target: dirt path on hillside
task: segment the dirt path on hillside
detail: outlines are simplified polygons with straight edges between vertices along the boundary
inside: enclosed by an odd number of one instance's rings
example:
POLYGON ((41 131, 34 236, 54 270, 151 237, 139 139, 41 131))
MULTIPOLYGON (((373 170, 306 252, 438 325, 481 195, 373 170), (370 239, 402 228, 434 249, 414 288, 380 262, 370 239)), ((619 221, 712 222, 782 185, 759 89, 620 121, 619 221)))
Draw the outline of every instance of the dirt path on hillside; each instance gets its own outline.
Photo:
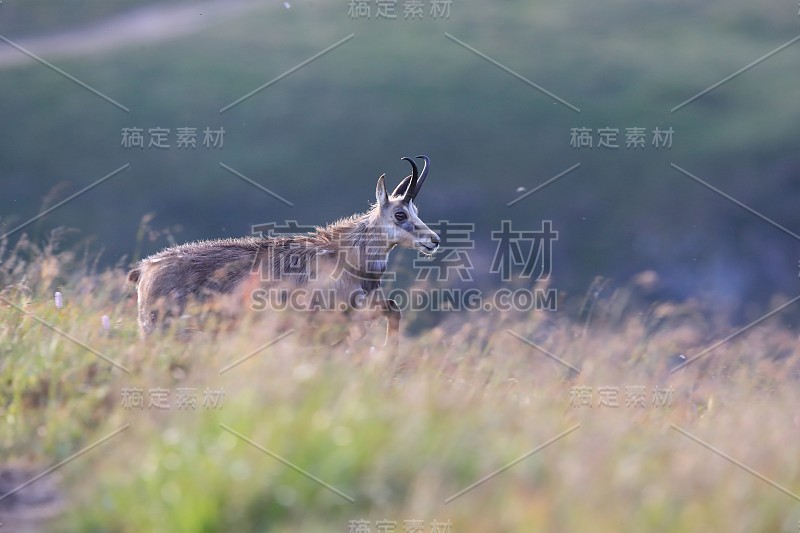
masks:
MULTIPOLYGON (((171 39, 198 32, 227 20, 242 16, 250 11, 269 5, 262 0, 208 0, 208 1, 166 6, 150 6, 125 12, 90 26, 39 37, 13 39, 14 43, 48 61, 60 58, 76 57, 107 52, 116 49, 171 39)), ((0 69, 33 63, 34 59, 7 43, 0 41, 0 69)), ((283 3, 275 3, 283 8, 283 3)))

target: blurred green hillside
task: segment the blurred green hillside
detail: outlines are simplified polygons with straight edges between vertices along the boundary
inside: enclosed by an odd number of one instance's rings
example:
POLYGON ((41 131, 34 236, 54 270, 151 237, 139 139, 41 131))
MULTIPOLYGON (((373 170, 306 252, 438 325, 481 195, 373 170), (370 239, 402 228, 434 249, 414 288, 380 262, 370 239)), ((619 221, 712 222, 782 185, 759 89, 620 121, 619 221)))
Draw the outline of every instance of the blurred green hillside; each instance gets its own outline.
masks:
MULTIPOLYGON (((490 233, 506 218, 522 229, 536 229, 542 219, 551 219, 560 234, 553 266, 554 285, 581 294, 597 275, 624 279, 647 268, 661 273, 665 296, 708 295, 731 307, 746 301, 767 302, 775 292, 797 293, 799 248, 796 239, 670 167, 672 162, 789 229, 800 233, 796 204, 800 160, 797 143, 800 103, 797 95, 799 44, 794 44, 673 113, 671 109, 800 34, 796 3, 787 2, 590 2, 454 1, 448 19, 431 18, 427 1, 423 20, 404 20, 401 1, 397 20, 369 20, 349 17, 347 2, 269 2, 197 3, 191 12, 174 10, 191 4, 162 2, 168 25, 150 37, 90 53, 45 45, 41 37, 68 31, 67 43, 110 21, 149 10, 154 28, 159 19, 156 2, 28 2, 8 0, 0 8, 0 33, 128 108, 128 113, 35 61, 3 65, 3 56, 23 54, 0 41, 0 103, 0 232, 7 231, 127 163, 130 167, 23 230, 38 241, 59 225, 75 228, 110 264, 137 254, 136 235, 144 214, 154 213, 153 228, 168 228, 175 241, 249 234, 251 224, 292 219, 318 225, 367 207, 381 172, 395 183, 409 170, 400 156, 427 153, 432 159, 432 172, 420 199, 422 219, 475 222, 477 274, 487 271, 493 248, 490 233), (576 149, 569 146, 572 128, 619 128, 618 149, 576 149), (121 147, 122 129, 168 127, 170 149, 121 147), (355 37, 225 112, 219 110, 351 34, 355 37), (580 109, 578 113, 471 52, 445 34, 463 42, 580 109), (645 127, 648 142, 642 150, 625 149, 625 128, 645 127), (176 149, 176 129, 197 127, 198 149, 176 149), (506 203, 576 164, 581 167, 509 208, 506 203), (653 128, 674 129, 672 149, 656 149, 649 141, 653 128), (225 129, 222 149, 201 147, 202 129, 225 129), (222 168, 221 162, 295 204, 291 208, 222 168)), ((155 252, 170 241, 161 233, 145 242, 139 255, 155 252)))

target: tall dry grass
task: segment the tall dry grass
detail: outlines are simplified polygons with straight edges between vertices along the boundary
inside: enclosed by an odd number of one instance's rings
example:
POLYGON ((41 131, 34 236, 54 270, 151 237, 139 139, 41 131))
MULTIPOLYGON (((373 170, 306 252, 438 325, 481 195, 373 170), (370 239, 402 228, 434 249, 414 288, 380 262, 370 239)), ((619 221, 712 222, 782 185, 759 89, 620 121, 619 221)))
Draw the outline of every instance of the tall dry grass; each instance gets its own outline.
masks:
MULTIPOLYGON (((404 335, 398 357, 381 348, 381 327, 345 349, 317 343, 303 316, 256 314, 230 328, 196 332, 187 338, 165 333, 142 341, 137 336, 134 294, 121 267, 99 270, 90 255, 60 248, 58 233, 40 247, 27 240, 0 249, 0 441, 3 450, 0 468, 39 472, 120 429, 126 429, 37 483, 54 483, 61 508, 48 522, 18 521, 25 527, 72 531, 350 531, 360 519, 376 532, 382 519, 404 532, 406 521, 421 520, 428 532, 438 523, 452 523, 450 531, 796 531, 800 517, 800 386, 800 360, 797 333, 778 315, 735 336, 675 373, 670 371, 737 330, 720 312, 698 303, 649 302, 637 283, 590 295, 581 312, 453 313, 418 335, 404 335), (170 409, 132 409, 123 405, 124 390, 168 389, 170 409), (196 389, 196 408, 177 407, 178 389, 196 389), (201 404, 205 391, 224 391, 223 404, 212 410, 201 404), (635 386, 645 388, 645 405, 626 406, 635 386), (655 389, 669 390, 669 406, 652 402, 655 389), (579 392, 591 391, 591 406, 579 406, 579 392), (618 406, 598 405, 602 396, 608 402, 616 387, 618 406), (54 292, 61 293, 62 307, 55 306, 54 292), (222 373, 224 368, 249 355, 246 360, 222 373), (266 349, 275 337, 294 331, 266 349)), ((36 505, 22 492, 0 504, 0 521, 12 522, 24 505, 35 515, 36 505)))

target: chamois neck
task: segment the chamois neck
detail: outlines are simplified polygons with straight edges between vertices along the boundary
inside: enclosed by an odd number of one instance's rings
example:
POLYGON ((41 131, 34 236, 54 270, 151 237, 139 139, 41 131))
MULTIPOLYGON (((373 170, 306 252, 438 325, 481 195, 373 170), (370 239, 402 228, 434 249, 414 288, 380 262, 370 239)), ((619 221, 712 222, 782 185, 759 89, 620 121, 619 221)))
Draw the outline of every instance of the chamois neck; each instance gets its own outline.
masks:
POLYGON ((329 239, 343 246, 351 246, 355 248, 362 248, 369 247, 373 253, 379 253, 379 248, 385 248, 386 255, 394 247, 389 242, 386 230, 381 222, 378 207, 374 207, 365 213, 354 215, 337 221, 320 231, 327 234, 329 239))

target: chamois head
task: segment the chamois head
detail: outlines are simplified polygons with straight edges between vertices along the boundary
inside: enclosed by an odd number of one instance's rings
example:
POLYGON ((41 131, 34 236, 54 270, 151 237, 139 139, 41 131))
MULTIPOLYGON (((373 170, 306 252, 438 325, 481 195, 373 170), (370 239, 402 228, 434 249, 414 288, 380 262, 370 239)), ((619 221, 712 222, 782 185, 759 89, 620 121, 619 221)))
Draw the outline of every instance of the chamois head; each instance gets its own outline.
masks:
POLYGON ((424 166, 421 174, 412 159, 408 157, 401 158, 412 165, 412 174, 403 179, 389 196, 385 183, 385 174, 378 179, 376 190, 376 212, 381 225, 385 230, 388 237, 390 246, 399 245, 409 248, 416 249, 427 255, 433 254, 440 245, 440 237, 426 225, 419 217, 415 200, 429 171, 430 162, 427 156, 416 156, 424 161, 424 166))

